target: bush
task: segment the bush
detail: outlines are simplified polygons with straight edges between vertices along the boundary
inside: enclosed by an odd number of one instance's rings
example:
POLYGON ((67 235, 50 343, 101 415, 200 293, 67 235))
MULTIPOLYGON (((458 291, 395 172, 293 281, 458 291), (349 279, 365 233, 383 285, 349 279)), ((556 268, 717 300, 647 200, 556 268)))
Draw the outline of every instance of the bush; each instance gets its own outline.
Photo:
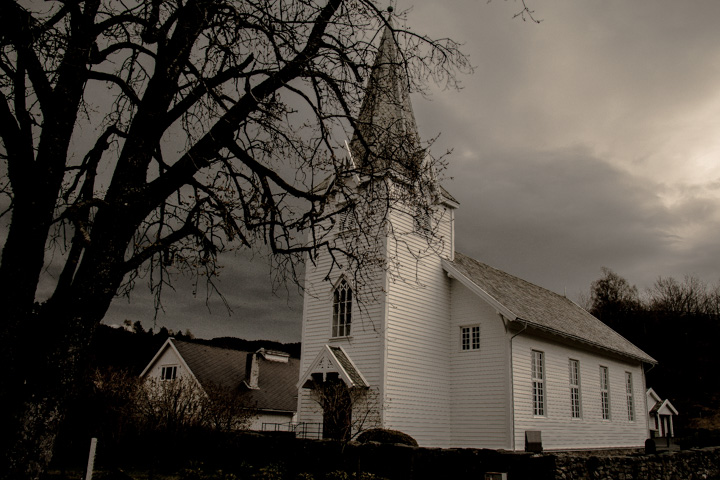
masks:
POLYGON ((383 477, 379 477, 372 473, 367 472, 363 472, 358 474, 341 471, 334 471, 326 474, 324 478, 327 480, 351 480, 355 479, 360 480, 388 480, 383 477))
POLYGON ((361 433, 357 438, 357 441, 361 443, 376 442, 386 444, 399 444, 417 447, 418 445, 417 441, 409 435, 399 431, 379 428, 371 429, 361 433))
POLYGON ((256 474, 253 477, 254 480, 283 480, 283 473, 280 467, 276 465, 271 465, 269 466, 260 468, 256 474))

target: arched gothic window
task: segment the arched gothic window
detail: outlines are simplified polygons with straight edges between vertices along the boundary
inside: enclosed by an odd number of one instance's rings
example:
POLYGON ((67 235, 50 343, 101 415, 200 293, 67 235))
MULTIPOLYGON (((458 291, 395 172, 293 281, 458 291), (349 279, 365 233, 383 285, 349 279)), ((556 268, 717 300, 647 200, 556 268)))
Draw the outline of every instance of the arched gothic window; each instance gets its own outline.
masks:
POLYGON ((343 279, 334 291, 333 304, 332 337, 344 337, 350 335, 352 308, 352 291, 347 281, 343 279))

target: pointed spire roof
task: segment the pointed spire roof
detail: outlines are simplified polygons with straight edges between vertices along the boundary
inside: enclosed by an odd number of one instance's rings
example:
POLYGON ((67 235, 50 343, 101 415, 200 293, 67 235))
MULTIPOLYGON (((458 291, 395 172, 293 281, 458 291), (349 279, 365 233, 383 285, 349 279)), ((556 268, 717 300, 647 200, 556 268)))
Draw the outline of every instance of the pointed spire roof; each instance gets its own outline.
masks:
POLYGON ((375 173, 388 169, 402 172, 419 165, 424 157, 425 153, 421 146, 416 124, 409 96, 409 83, 405 69, 405 65, 393 33, 393 22, 390 16, 384 29, 374 64, 366 88, 365 95, 357 121, 357 127, 350 145, 351 154, 358 167, 362 169, 368 169, 375 173))

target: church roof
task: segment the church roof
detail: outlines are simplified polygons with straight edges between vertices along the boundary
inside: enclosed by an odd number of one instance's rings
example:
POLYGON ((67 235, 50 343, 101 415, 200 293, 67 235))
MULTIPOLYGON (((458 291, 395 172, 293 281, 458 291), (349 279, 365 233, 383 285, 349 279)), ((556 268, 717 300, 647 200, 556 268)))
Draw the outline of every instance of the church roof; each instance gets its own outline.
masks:
POLYGON ((648 363, 657 363, 653 358, 579 306, 567 298, 473 259, 456 251, 453 262, 444 260, 443 265, 446 271, 496 307, 509 320, 540 330, 648 363))
POLYGON ((201 386, 216 385, 239 393, 247 403, 261 410, 295 412, 297 407, 297 391, 295 387, 299 373, 299 359, 289 358, 287 363, 265 360, 261 354, 211 346, 201 344, 169 339, 201 386), (259 369, 258 389, 248 390, 244 384, 246 377, 246 365, 249 355, 257 355, 259 369))
POLYGON ((375 61, 366 87, 365 94, 350 147, 353 158, 359 168, 378 172, 389 168, 401 170, 418 166, 425 157, 425 152, 421 147, 417 128, 409 96, 409 84, 405 69, 406 67, 393 34, 392 18, 389 18, 383 32, 375 61))

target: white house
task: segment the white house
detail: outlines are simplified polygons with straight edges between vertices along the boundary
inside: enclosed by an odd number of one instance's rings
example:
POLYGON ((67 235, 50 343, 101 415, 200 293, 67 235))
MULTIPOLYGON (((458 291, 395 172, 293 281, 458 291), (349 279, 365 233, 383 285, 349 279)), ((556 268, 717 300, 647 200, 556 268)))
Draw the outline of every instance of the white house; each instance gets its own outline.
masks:
POLYGON ((646 393, 646 402, 648 419, 649 433, 651 438, 675 437, 673 417, 678 415, 678 412, 669 399, 663 399, 650 387, 646 393))
POLYGON ((192 343, 169 338, 158 351, 141 374, 141 378, 153 378, 159 381, 170 381, 187 377, 204 391, 220 387, 241 396, 243 401, 255 411, 249 426, 250 430, 261 430, 263 423, 289 423, 295 420, 297 401, 297 391, 295 384, 299 371, 299 360, 292 358, 286 353, 261 349, 256 352, 247 352, 192 343))
MULTIPOLYGON (((460 203, 441 187, 431 189, 431 210, 427 215, 402 196, 384 212, 384 220, 372 223, 380 233, 378 238, 366 235, 368 228, 341 221, 334 226, 335 246, 363 238, 381 262, 370 265, 361 282, 350 267, 333 265, 330 255, 321 252, 306 267, 298 409, 298 422, 322 423, 324 412, 310 394, 314 383, 336 377, 350 388, 372 390, 379 400, 373 419, 380 426, 411 434, 423 446, 525 450, 527 438, 546 449, 577 449, 641 447, 648 436, 644 368, 655 360, 564 296, 551 292, 454 251, 454 213, 460 203)), ((415 191, 404 186, 403 172, 414 166, 423 171, 424 162, 405 78, 391 27, 385 28, 351 146, 351 166, 357 167, 351 180, 336 179, 358 189, 364 199, 383 182, 390 197, 394 191, 415 191), (383 134, 393 131, 407 143, 396 150, 382 144, 383 134), (388 151, 398 151, 406 158, 389 158, 388 151)), ((378 215, 370 206, 368 215, 378 215)), ((431 167, 422 174, 432 176, 431 167)))

